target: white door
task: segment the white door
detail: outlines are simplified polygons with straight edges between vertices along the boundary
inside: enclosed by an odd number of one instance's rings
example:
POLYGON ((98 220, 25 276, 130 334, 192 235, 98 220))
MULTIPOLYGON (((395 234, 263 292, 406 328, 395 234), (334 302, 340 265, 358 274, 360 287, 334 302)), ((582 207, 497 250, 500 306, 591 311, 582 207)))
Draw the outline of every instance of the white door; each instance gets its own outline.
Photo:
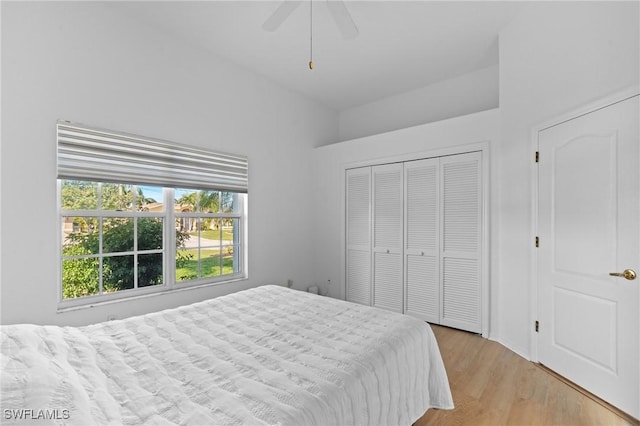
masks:
POLYGON ((442 303, 440 324, 478 333, 482 332, 481 311, 482 269, 482 205, 483 201, 481 168, 482 156, 481 151, 444 157, 440 159, 441 238, 440 243, 441 297, 442 303))
POLYGON ((578 117, 539 132, 539 195, 538 230, 540 239, 538 253, 538 311, 539 317, 538 356, 541 363, 635 417, 640 417, 639 368, 639 335, 640 281, 632 278, 632 271, 640 272, 640 185, 639 120, 638 95, 626 100, 578 117), (610 273, 623 274, 626 269, 627 276, 611 276, 610 273))
POLYGON ((403 167, 402 163, 372 166, 373 201, 373 306, 401 313, 403 312, 403 208, 403 167))
POLYGON ((439 324, 441 302, 440 293, 440 253, 439 249, 440 219, 439 157, 421 160, 406 162, 404 166, 405 198, 405 313, 429 322, 439 324))
POLYGON ((371 278, 371 243, 370 239, 371 219, 371 188, 370 179, 371 172, 369 167, 346 170, 346 296, 345 300, 370 306, 372 289, 371 278))

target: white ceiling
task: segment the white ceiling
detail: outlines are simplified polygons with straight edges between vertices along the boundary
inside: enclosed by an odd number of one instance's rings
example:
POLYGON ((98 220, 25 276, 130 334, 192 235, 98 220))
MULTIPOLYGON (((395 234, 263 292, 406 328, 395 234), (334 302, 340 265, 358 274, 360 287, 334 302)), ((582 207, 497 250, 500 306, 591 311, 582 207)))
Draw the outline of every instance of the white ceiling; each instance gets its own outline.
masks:
POLYGON ((309 1, 305 0, 275 32, 265 32, 261 26, 279 5, 279 1, 237 1, 188 1, 122 2, 115 5, 134 19, 139 19, 265 76, 281 85, 339 111, 438 82, 496 64, 498 60, 498 33, 523 6, 521 2, 469 1, 345 1, 360 34, 353 40, 342 39, 323 0, 313 0, 313 49, 314 71, 309 70, 309 1))

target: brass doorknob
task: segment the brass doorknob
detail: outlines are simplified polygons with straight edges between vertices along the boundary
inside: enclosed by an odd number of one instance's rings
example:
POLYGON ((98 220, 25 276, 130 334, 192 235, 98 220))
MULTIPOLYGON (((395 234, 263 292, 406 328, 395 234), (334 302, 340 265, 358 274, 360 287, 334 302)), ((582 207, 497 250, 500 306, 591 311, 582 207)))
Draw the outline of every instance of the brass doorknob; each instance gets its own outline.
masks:
POLYGON ((632 280, 636 279, 637 275, 635 271, 631 269, 626 269, 621 273, 613 272, 608 275, 618 277, 623 277, 627 279, 628 280, 632 280))

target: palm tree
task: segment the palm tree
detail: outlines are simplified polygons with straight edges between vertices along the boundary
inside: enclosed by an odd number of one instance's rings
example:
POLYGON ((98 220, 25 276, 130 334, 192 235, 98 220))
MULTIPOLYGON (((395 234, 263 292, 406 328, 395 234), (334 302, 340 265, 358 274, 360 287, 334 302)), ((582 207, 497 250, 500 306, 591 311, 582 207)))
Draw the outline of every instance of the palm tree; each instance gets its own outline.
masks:
POLYGON ((104 209, 114 209, 119 211, 128 210, 132 207, 133 194, 131 190, 131 186, 126 184, 110 183, 106 182, 102 184, 102 204, 104 209))
POLYGON ((200 211, 204 212, 215 213, 219 212, 220 202, 220 191, 199 191, 200 196, 198 202, 200 211))
MULTIPOLYGON (((191 211, 195 211, 211 213, 226 212, 232 212, 234 205, 234 194, 230 192, 226 192, 205 190, 201 190, 182 195, 176 202, 182 206, 189 206, 191 211)), ((220 219, 204 219, 203 229, 218 229, 220 225, 220 219)))
POLYGON ((145 205, 158 202, 153 198, 147 197, 145 197, 143 191, 141 187, 137 187, 136 202, 138 211, 145 211, 145 205))
MULTIPOLYGON (((183 194, 180 198, 175 200, 176 207, 179 207, 181 212, 192 212, 196 210, 195 207, 197 204, 197 192, 193 192, 188 194, 183 194)), ((191 218, 181 218, 181 229, 185 232, 191 232, 194 224, 197 223, 197 220, 191 220, 191 218)))
MULTIPOLYGON (((220 191, 208 191, 204 190, 199 192, 199 197, 198 202, 200 211, 204 212, 215 213, 219 212, 220 200, 220 191)), ((203 228, 208 229, 219 229, 218 219, 207 218, 203 220, 203 228)))
POLYGON ((180 205, 181 206, 187 206, 189 207, 191 211, 196 211, 195 210, 197 203, 197 192, 193 192, 191 193, 182 195, 179 199, 175 200, 175 203, 180 205))

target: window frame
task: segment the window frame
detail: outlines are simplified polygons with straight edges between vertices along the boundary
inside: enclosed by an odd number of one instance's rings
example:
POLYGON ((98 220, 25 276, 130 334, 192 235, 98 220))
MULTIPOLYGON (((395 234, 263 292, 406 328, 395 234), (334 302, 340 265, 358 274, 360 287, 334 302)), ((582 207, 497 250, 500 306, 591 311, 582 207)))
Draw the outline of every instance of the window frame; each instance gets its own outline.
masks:
MULTIPOLYGON (((164 212, 102 210, 99 204, 95 210, 63 210, 62 205, 62 181, 67 179, 57 179, 56 201, 57 207, 57 279, 58 311, 62 311, 113 302, 207 286, 229 283, 248 279, 247 210, 248 194, 226 190, 220 192, 234 192, 237 202, 233 212, 225 213, 206 213, 202 212, 180 213, 175 212, 174 188, 162 187, 164 212), (63 236, 62 227, 64 218, 70 216, 107 218, 111 217, 142 218, 163 218, 163 249, 143 250, 143 254, 163 253, 163 283, 159 284, 120 290, 114 292, 97 294, 65 299, 63 295, 63 236), (175 225, 177 217, 204 217, 237 219, 238 227, 237 244, 231 244, 234 248, 234 263, 237 258, 238 272, 229 274, 183 281, 176 281, 176 246, 175 225)), ((132 252, 117 252, 121 255, 140 253, 136 243, 132 252)), ((134 241, 137 241, 137 221, 134 221, 134 241)), ((137 263, 134 267, 134 283, 137 283, 137 263)), ((94 257, 98 259, 109 257, 100 252, 94 257)), ((147 185, 128 182, 133 188, 147 185)), ((197 187, 188 190, 200 191, 197 187)), ((100 238, 102 238, 102 227, 100 227, 100 238)), ((133 191, 135 198, 137 193, 133 191)))
MULTIPOLYGON (((234 251, 234 263, 237 258, 238 272, 232 274, 220 275, 216 277, 209 276, 186 281, 177 281, 176 276, 175 261, 171 263, 173 268, 171 275, 174 285, 181 287, 185 285, 199 285, 204 284, 230 281, 232 278, 228 279, 225 277, 242 277, 245 265, 244 261, 246 242, 244 237, 246 226, 246 217, 244 207, 247 197, 247 193, 242 193, 232 192, 237 195, 236 199, 237 201, 235 211, 231 212, 218 212, 214 213, 194 211, 196 212, 175 212, 175 196, 170 196, 171 210, 171 223, 175 226, 171 229, 175 230, 176 218, 192 218, 196 219, 213 218, 224 219, 229 218, 238 220, 238 242, 227 246, 230 246, 239 249, 234 251)), ((173 250, 172 257, 176 259, 177 249, 175 244, 171 244, 170 249, 173 250)), ((222 252, 222 230, 221 228, 220 247, 220 252, 222 252)), ((233 191, 217 191, 221 193, 225 192, 230 193, 233 191)), ((200 259, 199 258, 198 263, 201 268, 200 259)), ((246 279, 246 272, 244 276, 246 279)))

